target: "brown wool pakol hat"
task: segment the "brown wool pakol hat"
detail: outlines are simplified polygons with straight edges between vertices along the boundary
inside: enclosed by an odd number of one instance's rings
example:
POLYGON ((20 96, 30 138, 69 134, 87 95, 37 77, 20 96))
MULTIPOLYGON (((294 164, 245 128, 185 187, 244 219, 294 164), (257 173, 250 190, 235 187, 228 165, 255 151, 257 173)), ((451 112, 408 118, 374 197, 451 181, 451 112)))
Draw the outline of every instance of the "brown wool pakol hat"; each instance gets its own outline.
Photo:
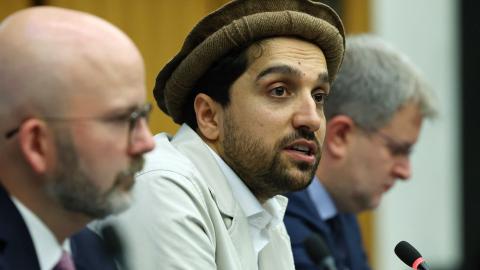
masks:
POLYGON ((342 62, 345 48, 344 29, 339 16, 327 5, 309 0, 237 0, 229 3, 205 17, 195 26, 185 40, 183 46, 176 56, 159 72, 153 92, 156 100, 162 111, 171 116, 176 123, 180 124, 184 123, 183 114, 184 106, 196 83, 210 67, 214 63, 233 49, 240 48, 254 41, 276 36, 291 36, 300 38, 318 45, 322 50, 326 58, 330 82, 332 82, 342 62))

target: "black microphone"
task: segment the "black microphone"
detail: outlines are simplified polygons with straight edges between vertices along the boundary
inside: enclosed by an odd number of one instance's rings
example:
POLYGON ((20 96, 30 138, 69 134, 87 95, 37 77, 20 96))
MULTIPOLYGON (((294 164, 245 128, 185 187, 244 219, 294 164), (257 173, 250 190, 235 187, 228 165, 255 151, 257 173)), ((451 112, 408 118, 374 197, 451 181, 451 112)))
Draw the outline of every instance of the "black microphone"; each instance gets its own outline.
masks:
POLYGON ((318 233, 314 233, 307 237, 304 241, 305 248, 307 253, 312 260, 315 264, 315 265, 321 269, 330 270, 337 270, 333 257, 332 258, 331 253, 323 239, 318 233))
POLYGON ((425 261, 421 255, 412 245, 405 241, 401 241, 396 245, 394 250, 396 255, 406 264, 412 268, 416 270, 429 270, 429 268, 425 261))
POLYGON ((124 247, 123 242, 117 230, 113 225, 109 224, 103 226, 101 230, 101 234, 103 238, 104 247, 107 254, 112 258, 117 261, 122 268, 120 269, 128 269, 128 268, 125 262, 124 253, 124 247))

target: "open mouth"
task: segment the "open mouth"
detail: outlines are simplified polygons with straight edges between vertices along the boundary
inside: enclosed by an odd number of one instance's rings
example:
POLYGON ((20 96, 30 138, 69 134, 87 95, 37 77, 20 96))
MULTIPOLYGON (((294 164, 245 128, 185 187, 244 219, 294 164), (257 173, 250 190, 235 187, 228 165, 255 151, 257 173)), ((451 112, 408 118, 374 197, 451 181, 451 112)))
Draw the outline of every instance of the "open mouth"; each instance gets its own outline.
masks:
POLYGON ((296 151, 302 154, 310 156, 313 155, 317 154, 316 153, 317 148, 316 143, 304 140, 300 141, 296 141, 284 148, 287 150, 296 151))
POLYGON ((313 163, 316 161, 316 155, 318 147, 316 143, 311 141, 305 140, 297 140, 285 147, 284 149, 290 157, 294 160, 302 162, 313 163))

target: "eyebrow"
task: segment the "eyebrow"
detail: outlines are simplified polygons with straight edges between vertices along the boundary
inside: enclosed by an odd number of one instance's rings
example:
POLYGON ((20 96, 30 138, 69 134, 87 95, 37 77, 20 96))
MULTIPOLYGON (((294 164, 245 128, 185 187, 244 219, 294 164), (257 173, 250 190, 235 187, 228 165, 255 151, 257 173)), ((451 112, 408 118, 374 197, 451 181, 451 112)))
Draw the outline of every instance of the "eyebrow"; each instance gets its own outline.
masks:
MULTIPOLYGON (((299 77, 301 76, 301 71, 290 66, 286 65, 279 65, 277 66, 273 66, 266 69, 260 72, 257 76, 255 80, 255 82, 257 82, 263 78, 268 75, 277 73, 278 74, 291 75, 299 77)), ((320 83, 328 83, 329 81, 329 77, 327 72, 323 72, 318 75, 317 81, 320 83)))
POLYGON ((327 72, 323 72, 319 74, 317 80, 318 81, 323 84, 324 83, 328 83, 330 82, 329 77, 327 72))
POLYGON ((258 81, 264 77, 271 74, 278 73, 288 75, 300 76, 301 74, 301 72, 297 69, 292 68, 291 66, 285 65, 279 65, 277 66, 273 66, 266 69, 262 71, 257 75, 256 80, 257 81, 258 81))
POLYGON ((104 115, 98 117, 104 118, 108 118, 117 116, 125 114, 129 114, 138 109, 143 105, 131 104, 127 104, 121 107, 112 108, 102 114, 104 115))

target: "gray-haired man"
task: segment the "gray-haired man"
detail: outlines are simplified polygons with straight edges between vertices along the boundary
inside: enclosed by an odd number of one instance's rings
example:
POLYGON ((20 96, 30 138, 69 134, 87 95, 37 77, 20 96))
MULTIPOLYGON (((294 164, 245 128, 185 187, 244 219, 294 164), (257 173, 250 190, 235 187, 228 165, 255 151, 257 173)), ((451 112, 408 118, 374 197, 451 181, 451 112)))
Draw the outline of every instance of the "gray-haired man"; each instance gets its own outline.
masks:
POLYGON ((371 36, 364 35, 347 38, 347 49, 343 65, 334 84, 326 106, 327 129, 322 156, 315 179, 306 190, 289 194, 289 201, 285 221, 291 239, 297 269, 318 269, 306 252, 304 240, 314 234, 322 236, 333 255, 338 269, 369 269, 361 241, 361 237, 354 214, 359 212, 377 207, 383 194, 391 188, 397 179, 408 179, 411 174, 409 155, 418 138, 423 118, 433 118, 436 113, 432 95, 414 66, 399 52, 390 47, 381 40, 371 36))

